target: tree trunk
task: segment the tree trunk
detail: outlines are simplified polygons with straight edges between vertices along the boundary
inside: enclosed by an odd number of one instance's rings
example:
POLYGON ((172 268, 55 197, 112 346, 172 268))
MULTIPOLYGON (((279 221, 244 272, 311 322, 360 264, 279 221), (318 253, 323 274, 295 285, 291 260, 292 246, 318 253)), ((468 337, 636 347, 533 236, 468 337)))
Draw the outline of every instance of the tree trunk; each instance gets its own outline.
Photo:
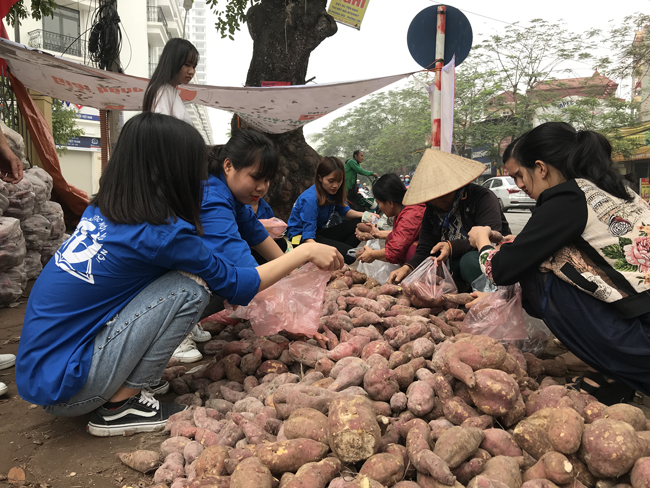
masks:
MULTIPOLYGON (((246 81, 246 86, 261 86, 261 81, 285 81, 295 85, 304 85, 310 54, 323 40, 335 34, 337 30, 337 26, 333 18, 326 13, 326 0, 264 0, 247 11, 247 24, 254 43, 253 54, 246 81)), ((302 128, 283 134, 266 134, 274 143, 279 154, 279 169, 277 177, 271 184, 267 199, 277 217, 287 220, 294 202, 303 191, 313 184, 316 168, 320 161, 319 154, 306 143, 302 128)), ((235 115, 231 123, 232 133, 248 128, 247 124, 235 115)))

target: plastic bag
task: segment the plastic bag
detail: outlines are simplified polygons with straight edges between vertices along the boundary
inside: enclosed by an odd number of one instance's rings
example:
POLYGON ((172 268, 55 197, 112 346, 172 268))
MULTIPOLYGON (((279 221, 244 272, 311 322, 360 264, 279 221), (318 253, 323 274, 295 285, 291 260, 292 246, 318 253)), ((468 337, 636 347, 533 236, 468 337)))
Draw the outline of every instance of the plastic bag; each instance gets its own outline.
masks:
POLYGON ((427 258, 408 276, 401 283, 401 287, 414 306, 421 307, 437 307, 442 305, 440 298, 443 294, 457 294, 458 291, 450 272, 445 264, 439 265, 437 260, 433 258, 427 258))
MULTIPOLYGON (((369 278, 373 278, 382 285, 386 283, 391 272, 399 268, 401 266, 379 260, 376 260, 371 263, 358 262, 357 271, 366 274, 369 278)), ((378 250, 382 248, 380 239, 372 239, 365 242, 365 246, 367 246, 374 250, 378 250)), ((359 249, 363 250, 363 246, 353 250, 356 251, 359 249)))
POLYGON ((50 237, 52 225, 47 218, 38 214, 36 214, 21 222, 21 228, 23 232, 26 244, 28 250, 34 250, 39 251, 50 237))
POLYGON ((477 291, 487 293, 491 293, 497 291, 498 287, 492 283, 486 275, 482 274, 470 284, 473 291, 477 291))
POLYGON ((230 305, 231 317, 249 320, 254 331, 259 336, 266 336, 275 334, 282 330, 297 334, 303 334, 311 338, 319 329, 326 284, 331 276, 331 272, 321 270, 312 263, 308 263, 260 293, 255 296, 247 307, 239 307, 233 311, 230 305))
POLYGON ((527 339, 526 324, 523 315, 521 288, 519 284, 509 286, 498 287, 497 291, 482 298, 471 307, 464 318, 461 332, 470 334, 488 336, 500 341, 513 341, 527 339))
POLYGON ((32 185, 32 190, 34 193, 34 209, 35 213, 51 198, 51 185, 49 188, 45 181, 38 176, 38 171, 34 168, 25 171, 24 176, 32 185))
POLYGON ((41 257, 41 261, 44 268, 47 263, 58 250, 61 246, 70 236, 69 234, 64 234, 58 238, 51 238, 46 241, 43 246, 40 250, 41 257))
POLYGON ((26 254, 26 243, 21 229, 19 220, 11 217, 0 217, 0 272, 20 265, 24 261, 26 254))
POLYGON ((21 181, 15 184, 6 184, 6 189, 8 190, 9 206, 3 213, 4 216, 13 217, 22 220, 28 218, 33 214, 35 197, 32 184, 28 179, 24 178, 21 181))
POLYGON ((37 278, 41 272, 43 267, 41 260, 41 256, 39 252, 34 250, 28 250, 24 261, 25 271, 27 278, 27 280, 31 280, 37 278))
POLYGON ((20 265, 4 271, 0 273, 0 307, 7 306, 15 302, 22 296, 27 284, 27 276, 25 272, 25 266, 21 263, 20 265))
POLYGON ((9 207, 9 200, 8 196, 9 194, 5 184, 1 179, 0 181, 0 216, 3 215, 4 211, 9 207))
POLYGON ((50 239, 58 239, 65 233, 66 227, 65 228, 64 214, 60 204, 52 201, 47 201, 41 209, 41 213, 51 224, 51 230, 50 239))
POLYGON ((274 217, 271 219, 259 219, 259 221, 265 228, 269 234, 273 239, 277 239, 281 237, 284 233, 288 225, 282 220, 278 218, 274 217))

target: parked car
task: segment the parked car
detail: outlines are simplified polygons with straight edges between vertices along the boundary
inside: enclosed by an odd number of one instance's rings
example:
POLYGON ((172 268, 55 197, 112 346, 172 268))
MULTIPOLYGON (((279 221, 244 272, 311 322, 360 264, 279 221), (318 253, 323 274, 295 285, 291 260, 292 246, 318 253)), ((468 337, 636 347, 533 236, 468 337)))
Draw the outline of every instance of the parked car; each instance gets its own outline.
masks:
POLYGON ((491 178, 485 182, 482 186, 491 190, 497 196, 501 208, 503 212, 516 208, 522 208, 531 210, 536 206, 536 201, 528 196, 526 193, 518 188, 513 178, 509 176, 499 176, 491 178))

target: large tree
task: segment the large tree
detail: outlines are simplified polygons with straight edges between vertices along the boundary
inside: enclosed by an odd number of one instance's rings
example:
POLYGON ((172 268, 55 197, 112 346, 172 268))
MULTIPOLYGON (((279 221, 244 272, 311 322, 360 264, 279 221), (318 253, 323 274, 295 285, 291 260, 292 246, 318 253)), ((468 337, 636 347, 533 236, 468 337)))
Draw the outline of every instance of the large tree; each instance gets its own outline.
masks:
MULTIPOLYGON (((231 0, 226 3, 224 9, 219 9, 218 0, 208 0, 209 4, 218 14, 217 28, 223 36, 231 37, 242 21, 246 22, 250 34, 254 42, 253 53, 246 81, 246 86, 261 86, 262 81, 285 81, 295 85, 304 85, 310 54, 321 42, 337 32, 336 21, 325 11, 327 0, 231 0)), ((301 128, 281 135, 266 134, 273 140, 280 155, 279 175, 270 187, 268 199, 275 213, 282 218, 288 218, 293 204, 299 195, 313 183, 316 167, 320 161, 318 153, 308 145, 301 128)), ((230 126, 232 133, 247 128, 247 124, 235 115, 230 126)))
POLYGON ((43 16, 51 16, 53 12, 58 6, 55 0, 31 0, 30 4, 26 6, 26 0, 18 0, 10 9, 6 17, 6 19, 9 25, 15 26, 17 22, 20 26, 20 21, 30 17, 30 16, 36 20, 40 20, 43 16))

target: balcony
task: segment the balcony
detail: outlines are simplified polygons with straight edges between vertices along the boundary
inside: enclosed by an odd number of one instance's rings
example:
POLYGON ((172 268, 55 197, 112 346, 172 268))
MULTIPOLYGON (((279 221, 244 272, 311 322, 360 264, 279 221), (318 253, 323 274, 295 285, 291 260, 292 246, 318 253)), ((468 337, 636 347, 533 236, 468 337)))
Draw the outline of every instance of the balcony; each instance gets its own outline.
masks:
POLYGON ((161 7, 151 6, 147 6, 147 18, 148 22, 158 22, 162 24, 169 40, 173 37, 169 29, 168 23, 163 11, 161 7))
POLYGON ((28 32, 29 38, 29 46, 34 48, 46 50, 78 57, 83 57, 86 51, 86 42, 77 38, 39 29, 28 32))

